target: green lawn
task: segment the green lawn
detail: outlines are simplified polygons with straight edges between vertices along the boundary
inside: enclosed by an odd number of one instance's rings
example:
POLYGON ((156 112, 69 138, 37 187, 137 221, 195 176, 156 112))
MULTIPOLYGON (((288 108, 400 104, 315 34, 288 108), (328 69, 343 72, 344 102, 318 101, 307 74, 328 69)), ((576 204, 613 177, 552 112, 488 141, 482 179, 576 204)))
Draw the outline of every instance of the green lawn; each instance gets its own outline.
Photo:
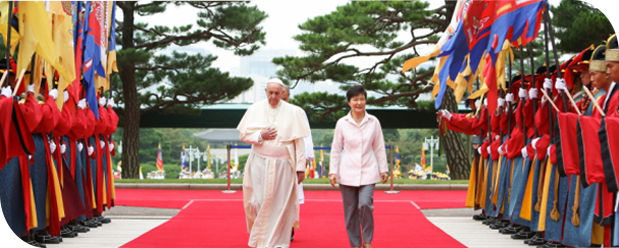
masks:
MULTIPOLYGON (((163 180, 147 179, 142 180, 136 179, 118 179, 113 182, 118 183, 164 183, 187 184, 226 184, 228 179, 161 179, 163 180)), ((468 184, 468 180, 430 180, 408 179, 395 179, 393 184, 468 184)), ((321 179, 305 179, 303 183, 306 184, 329 184, 329 180, 326 178, 321 179)), ((231 184, 242 184, 242 179, 231 179, 231 184)), ((385 184, 389 184, 389 180, 388 182, 385 184)))

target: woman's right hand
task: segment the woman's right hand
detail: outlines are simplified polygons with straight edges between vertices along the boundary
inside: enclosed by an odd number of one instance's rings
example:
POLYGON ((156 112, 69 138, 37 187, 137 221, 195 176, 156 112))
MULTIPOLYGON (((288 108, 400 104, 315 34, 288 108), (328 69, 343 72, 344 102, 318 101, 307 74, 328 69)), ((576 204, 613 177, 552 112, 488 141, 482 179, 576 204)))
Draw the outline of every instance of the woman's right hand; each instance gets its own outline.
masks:
POLYGON ((336 180, 336 176, 335 174, 331 174, 329 175, 330 183, 333 187, 337 187, 335 186, 336 180))

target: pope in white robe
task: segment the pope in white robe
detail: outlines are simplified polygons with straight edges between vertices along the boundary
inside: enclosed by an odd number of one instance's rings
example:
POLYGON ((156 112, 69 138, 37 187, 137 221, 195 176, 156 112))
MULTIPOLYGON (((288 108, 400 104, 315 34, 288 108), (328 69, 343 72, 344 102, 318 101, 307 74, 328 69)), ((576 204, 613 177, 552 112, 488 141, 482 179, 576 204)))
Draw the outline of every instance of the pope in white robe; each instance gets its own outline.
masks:
POLYGON ((243 184, 243 198, 248 231, 250 235, 248 244, 250 247, 287 248, 290 244, 291 231, 297 219, 298 199, 297 184, 304 179, 306 156, 306 152, 303 137, 310 133, 309 124, 302 109, 281 100, 283 85, 279 79, 271 79, 267 84, 266 92, 268 99, 254 103, 249 107, 238 126, 241 141, 252 144, 252 150, 245 166, 243 184))

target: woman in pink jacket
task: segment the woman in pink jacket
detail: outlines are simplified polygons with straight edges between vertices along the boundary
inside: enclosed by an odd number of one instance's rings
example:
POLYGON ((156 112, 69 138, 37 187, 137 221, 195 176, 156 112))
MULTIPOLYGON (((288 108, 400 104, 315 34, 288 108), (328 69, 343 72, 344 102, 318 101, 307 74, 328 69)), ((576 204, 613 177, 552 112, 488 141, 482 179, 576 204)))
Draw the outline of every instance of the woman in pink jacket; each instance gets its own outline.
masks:
POLYGON ((346 95, 348 104, 351 108, 349 114, 339 119, 336 125, 331 153, 331 161, 329 175, 331 185, 335 187, 335 183, 339 181, 344 207, 346 228, 351 247, 361 247, 363 239, 363 248, 370 248, 374 230, 373 209, 373 193, 375 184, 381 181, 385 183, 388 178, 388 169, 384 141, 381 126, 379 120, 365 111, 367 93, 363 86, 357 85, 349 88, 346 95))

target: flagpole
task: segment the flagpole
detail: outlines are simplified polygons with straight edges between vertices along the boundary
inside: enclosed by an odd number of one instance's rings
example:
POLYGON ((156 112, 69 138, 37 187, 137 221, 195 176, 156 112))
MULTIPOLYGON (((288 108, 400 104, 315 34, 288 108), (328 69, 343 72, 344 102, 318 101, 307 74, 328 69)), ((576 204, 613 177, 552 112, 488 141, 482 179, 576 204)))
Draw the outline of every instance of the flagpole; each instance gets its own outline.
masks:
MULTIPOLYGON (((524 50, 524 46, 520 46, 520 57, 521 77, 521 85, 520 89, 522 90, 526 90, 525 83, 526 76, 525 72, 524 61, 525 59, 523 51, 524 50)), ((525 126, 525 121, 526 115, 523 113, 521 113, 523 118, 522 117, 521 126, 523 134, 524 143, 522 144, 526 144, 527 138, 527 130, 525 126)), ((521 111, 524 112, 524 106, 526 99, 527 98, 520 98, 522 106, 521 111)))
MULTIPOLYGON (((548 79, 551 79, 550 73, 550 67, 551 69, 549 54, 550 54, 549 49, 549 28, 548 22, 544 22, 544 27, 545 53, 546 65, 547 63, 546 71, 546 75, 548 79)), ((548 122, 549 128, 548 132, 549 134, 550 140, 552 140, 554 135, 553 134, 553 121, 552 108, 550 104, 547 105, 548 111, 548 122)), ((552 90, 550 89, 545 93, 548 93, 548 100, 549 102, 553 101, 552 97, 552 90)), ((557 71, 560 71, 560 66, 556 63, 557 71)), ((546 89, 541 89, 544 90, 546 89)))
MULTIPOLYGON (((535 78, 536 74, 534 62, 534 57, 532 43, 529 43, 529 53, 531 68, 531 87, 536 89, 536 80, 535 78)), ((533 113, 535 114, 537 111, 537 99, 530 99, 533 103, 533 113)), ((534 125, 534 136, 538 138, 538 130, 537 125, 534 125)))
MULTIPOLYGON (((558 58, 557 52, 555 48, 554 35, 551 24, 551 19, 549 13, 549 11, 545 11, 545 16, 546 22, 545 22, 548 28, 548 32, 550 40, 549 41, 552 48, 554 60, 558 68, 557 67, 557 72, 558 78, 563 78, 558 58)), ((565 111, 569 110, 568 109, 567 101, 565 93, 562 91, 559 93, 561 94, 564 110, 565 111)))

